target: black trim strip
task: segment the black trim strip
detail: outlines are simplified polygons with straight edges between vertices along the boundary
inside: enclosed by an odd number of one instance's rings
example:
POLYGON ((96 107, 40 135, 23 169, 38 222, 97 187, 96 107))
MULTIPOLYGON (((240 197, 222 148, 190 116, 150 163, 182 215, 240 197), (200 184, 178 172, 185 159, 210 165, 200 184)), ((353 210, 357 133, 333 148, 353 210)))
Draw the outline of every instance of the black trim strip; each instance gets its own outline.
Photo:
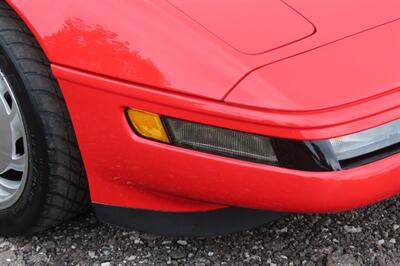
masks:
POLYGON ((98 204, 93 204, 95 212, 99 219, 106 223, 127 227, 142 232, 166 236, 187 237, 198 237, 222 235, 249 229, 271 222, 287 215, 286 213, 231 207, 212 211, 198 212, 167 212, 148 210, 127 208, 98 204))

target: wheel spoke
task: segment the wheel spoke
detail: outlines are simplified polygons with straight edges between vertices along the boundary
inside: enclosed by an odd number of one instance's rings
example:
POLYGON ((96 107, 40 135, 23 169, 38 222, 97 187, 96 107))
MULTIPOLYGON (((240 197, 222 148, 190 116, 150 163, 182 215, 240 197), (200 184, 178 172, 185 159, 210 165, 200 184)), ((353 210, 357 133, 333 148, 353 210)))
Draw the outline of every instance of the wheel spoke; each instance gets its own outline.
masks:
POLYGON ((0 174, 4 172, 9 169, 9 166, 11 159, 9 155, 1 150, 0 151, 0 174))
POLYGON ((1 72, 0 74, 0 95, 2 96, 8 91, 7 84, 5 81, 4 75, 1 72))
POLYGON ((9 113, 8 118, 10 123, 14 123, 14 124, 18 122, 18 120, 20 120, 18 113, 18 112, 17 108, 13 105, 9 113))
POLYGON ((11 158, 11 160, 9 164, 9 169, 12 169, 16 171, 23 172, 25 169, 26 160, 25 159, 25 155, 21 155, 14 158, 11 158))
POLYGON ((14 181, 3 178, 0 177, 0 194, 9 194, 9 195, 14 193, 18 188, 21 182, 19 181, 14 181))
POLYGON ((13 108, 10 114, 11 135, 12 139, 12 143, 15 143, 19 139, 23 137, 23 127, 21 119, 19 116, 17 110, 16 112, 16 108, 13 108))

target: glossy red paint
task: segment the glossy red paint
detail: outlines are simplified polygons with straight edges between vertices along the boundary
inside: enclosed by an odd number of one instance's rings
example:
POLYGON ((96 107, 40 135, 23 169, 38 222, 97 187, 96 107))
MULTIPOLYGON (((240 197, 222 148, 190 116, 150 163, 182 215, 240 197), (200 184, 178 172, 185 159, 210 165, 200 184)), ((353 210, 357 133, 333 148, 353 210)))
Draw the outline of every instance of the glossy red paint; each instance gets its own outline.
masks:
MULTIPOLYGON (((149 97, 137 97, 144 94, 160 93, 144 87, 104 79, 59 67, 53 66, 54 71, 60 83, 74 122, 90 183, 92 200, 97 203, 166 211, 188 211, 220 208, 225 205, 276 210, 314 212, 338 211, 363 206, 393 195, 400 191, 399 167, 400 154, 365 166, 343 171, 322 173, 297 171, 221 157, 171 146, 141 138, 134 134, 128 124, 124 115, 124 106, 133 106, 147 110, 153 110, 154 104, 149 97), (189 199, 199 201, 192 205, 181 199, 189 199), (154 194, 147 191, 155 191, 162 194, 154 194)), ((180 118, 185 112, 180 107, 167 106, 158 110, 163 114, 173 113, 180 118)), ((203 119, 214 119, 210 115, 203 119)))
POLYGON ((259 54, 303 39, 315 33, 316 29, 311 23, 283 2, 279 0, 255 0, 251 1, 243 0, 238 0, 234 1, 226 0, 215 1, 211 0, 196 0, 192 1, 178 0, 168 0, 182 11, 202 25, 211 32, 238 50, 246 54, 259 54), (223 13, 223 19, 220 18, 223 13), (265 23, 267 18, 268 23, 265 23))
POLYGON ((320 48, 261 68, 251 73, 225 98, 225 102, 272 110, 291 111, 313 111, 330 108, 337 108, 343 105, 365 101, 369 98, 395 91, 400 87, 400 20, 375 29, 367 31, 320 48))
POLYGON ((174 117, 249 132, 294 139, 324 139, 352 133, 398 119, 400 110, 400 38, 400 2, 396 0, 346 0, 324 1, 316 0, 254 1, 245 12, 252 19, 239 20, 248 1, 236 1, 229 10, 220 7, 210 12, 211 1, 192 2, 176 0, 166 1, 94 1, 41 1, 8 0, 33 31, 52 63, 53 71, 59 82, 69 108, 89 179, 92 201, 99 203, 136 208, 170 211, 210 210, 231 206, 291 211, 339 211, 372 203, 400 192, 399 169, 400 156, 396 155, 365 166, 343 171, 326 173, 304 172, 240 161, 183 149, 142 139, 134 134, 127 123, 123 110, 128 106, 174 117), (274 10, 261 22, 264 13, 256 8, 256 3, 274 10), (272 20, 282 32, 268 24, 272 20))
MULTIPOLYGON (((275 50, 257 55, 243 54, 209 31, 217 31, 229 36, 229 42, 237 44, 249 35, 256 42, 265 44, 265 49, 287 42, 278 39, 283 37, 260 34, 254 37, 260 28, 254 26, 256 22, 252 19, 243 20, 240 27, 249 29, 246 36, 231 34, 238 26, 227 19, 218 20, 212 29, 207 29, 190 17, 198 17, 205 18, 204 14, 210 12, 209 1, 198 5, 199 10, 186 9, 184 14, 166 0, 142 1, 119 0, 117 6, 113 0, 98 1, 92 0, 81 1, 77 0, 62 1, 42 0, 36 1, 8 0, 35 33, 50 60, 55 63, 119 79, 210 99, 221 100, 237 82, 253 70, 281 59, 300 54, 357 33, 400 18, 400 2, 396 0, 386 0, 384 4, 379 0, 339 0, 335 1, 305 0, 281 1, 296 10, 316 27, 316 32, 312 36, 275 50)), ((274 12, 264 19, 270 21, 281 21, 282 13, 274 12)), ((214 17, 219 14, 224 18, 228 9, 218 8, 214 13, 214 17)), ((238 16, 239 9, 236 3, 230 14, 238 16)), ((296 23, 295 30, 303 31, 304 23, 296 23)), ((247 9, 247 1, 237 1, 244 4, 243 9, 247 9)), ((255 7, 249 13, 256 13, 255 7)))

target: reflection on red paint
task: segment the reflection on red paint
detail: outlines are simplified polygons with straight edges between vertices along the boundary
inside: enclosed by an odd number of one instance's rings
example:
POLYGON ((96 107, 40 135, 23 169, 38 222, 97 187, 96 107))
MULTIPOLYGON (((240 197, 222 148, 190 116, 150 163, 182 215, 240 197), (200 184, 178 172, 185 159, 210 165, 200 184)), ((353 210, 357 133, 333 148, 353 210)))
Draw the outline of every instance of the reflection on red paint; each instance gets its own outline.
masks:
POLYGON ((152 62, 151 60, 141 57, 138 51, 131 51, 129 43, 118 40, 118 35, 110 31, 105 30, 101 25, 89 26, 81 19, 67 19, 64 24, 63 27, 54 34, 44 38, 44 42, 50 46, 56 46, 62 43, 70 44, 64 47, 64 53, 69 55, 71 61, 79 62, 83 60, 82 64, 89 65, 89 69, 96 69, 103 73, 107 73, 114 70, 114 65, 109 64, 109 57, 113 59, 119 67, 120 72, 129 73, 133 79, 142 80, 154 80, 156 83, 168 85, 163 75, 152 62), (81 54, 82 50, 86 51, 85 56, 81 54))

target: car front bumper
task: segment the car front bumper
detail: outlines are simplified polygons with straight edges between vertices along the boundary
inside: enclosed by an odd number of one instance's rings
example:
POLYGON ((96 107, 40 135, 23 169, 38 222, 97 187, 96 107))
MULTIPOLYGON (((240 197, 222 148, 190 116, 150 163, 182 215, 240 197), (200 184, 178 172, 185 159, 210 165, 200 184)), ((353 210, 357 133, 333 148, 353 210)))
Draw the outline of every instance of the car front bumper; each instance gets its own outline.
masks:
MULTIPOLYGON (((278 114, 264 115, 261 121, 258 111, 242 110, 204 99, 200 100, 97 76, 53 65, 53 71, 59 81, 71 115, 89 180, 92 201, 98 204, 165 212, 196 212, 217 210, 231 206, 285 212, 327 212, 342 211, 367 205, 400 193, 400 153, 372 163, 347 170, 324 172, 311 172, 287 169, 208 154, 164 144, 141 138, 134 133, 127 122, 124 112, 125 107, 134 107, 180 118, 243 130, 247 129, 256 133, 298 139, 319 139, 347 134, 381 124, 398 118, 398 107, 366 116, 359 112, 360 118, 354 119, 355 113, 348 110, 334 110, 342 114, 340 123, 336 113, 329 112, 321 114, 282 116, 283 121, 293 122, 282 125, 269 123, 268 119, 278 114), (327 118, 331 117, 332 123, 326 120, 321 120, 321 116, 327 118)), ((400 97, 396 94, 389 97, 400 97)), ((384 101, 380 98, 373 101, 384 101)), ((363 102, 363 105, 374 104, 363 102)))

